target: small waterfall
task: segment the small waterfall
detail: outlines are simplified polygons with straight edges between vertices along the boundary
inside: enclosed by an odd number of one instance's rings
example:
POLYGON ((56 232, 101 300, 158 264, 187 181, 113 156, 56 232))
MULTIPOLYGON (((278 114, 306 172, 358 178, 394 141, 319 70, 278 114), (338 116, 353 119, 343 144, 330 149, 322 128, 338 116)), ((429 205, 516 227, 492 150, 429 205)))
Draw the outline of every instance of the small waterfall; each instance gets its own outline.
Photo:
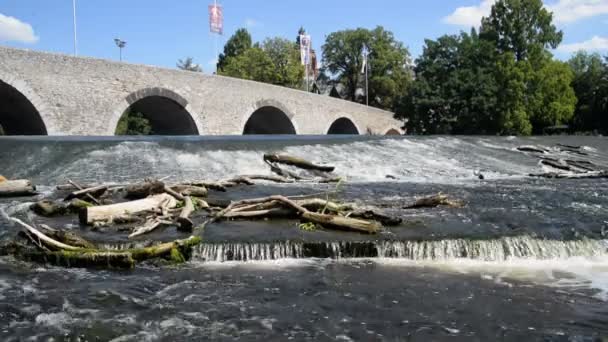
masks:
POLYGON ((593 257, 605 255, 608 248, 608 241, 586 239, 565 241, 540 239, 527 236, 509 237, 491 240, 472 240, 462 239, 427 241, 387 241, 365 242, 315 242, 239 243, 217 243, 203 244, 195 248, 193 255, 193 259, 210 262, 241 261, 255 261, 274 260, 292 258, 328 258, 332 259, 351 258, 398 258, 421 261, 459 259, 472 259, 486 261, 504 261, 515 258, 546 259, 564 259, 577 256, 584 257, 593 257))

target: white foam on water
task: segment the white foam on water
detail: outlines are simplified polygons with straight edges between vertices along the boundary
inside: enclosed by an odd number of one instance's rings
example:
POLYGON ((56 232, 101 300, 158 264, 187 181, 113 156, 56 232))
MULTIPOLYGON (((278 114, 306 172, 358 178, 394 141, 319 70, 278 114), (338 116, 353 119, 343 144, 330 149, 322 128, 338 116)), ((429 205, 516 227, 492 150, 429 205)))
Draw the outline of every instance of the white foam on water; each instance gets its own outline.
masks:
POLYGON ((595 297, 608 302, 608 255, 598 257, 575 257, 564 259, 557 259, 543 260, 528 258, 513 258, 506 261, 487 261, 467 259, 453 259, 437 261, 413 261, 409 259, 374 259, 374 262, 384 265, 403 267, 429 267, 444 271, 478 275, 484 279, 503 284, 510 284, 511 280, 527 282, 540 285, 566 289, 585 289, 598 291, 595 297))
POLYGON ((352 182, 388 182, 387 176, 395 177, 397 181, 447 183, 475 181, 480 171, 486 179, 498 179, 524 175, 541 169, 521 162, 522 154, 512 150, 511 142, 502 141, 478 144, 454 137, 436 137, 431 139, 396 139, 361 141, 338 144, 323 144, 288 146, 278 150, 254 149, 215 149, 186 150, 169 147, 153 142, 124 142, 87 153, 82 157, 60 166, 49 175, 49 179, 64 178, 68 175, 76 175, 78 179, 87 179, 98 182, 109 181, 118 182, 132 178, 173 175, 175 179, 215 179, 247 174, 270 174, 269 167, 263 162, 262 155, 269 152, 284 153, 301 157, 319 164, 329 164, 336 167, 335 173, 352 182), (504 158, 495 155, 495 151, 512 154, 512 158, 504 158), (82 165, 100 165, 96 168, 82 168, 82 165))

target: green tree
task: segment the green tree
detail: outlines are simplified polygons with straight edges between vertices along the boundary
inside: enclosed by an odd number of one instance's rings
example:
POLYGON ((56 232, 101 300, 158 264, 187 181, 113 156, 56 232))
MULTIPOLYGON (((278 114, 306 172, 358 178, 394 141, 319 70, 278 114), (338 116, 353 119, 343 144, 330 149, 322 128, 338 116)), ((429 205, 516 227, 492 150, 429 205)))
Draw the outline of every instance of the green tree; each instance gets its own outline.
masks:
POLYGON ((221 74, 227 76, 267 83, 275 84, 279 78, 272 60, 264 50, 259 47, 254 47, 247 50, 243 53, 235 57, 228 58, 221 74))
POLYGON ((398 99, 405 90, 411 79, 410 62, 410 54, 403 44, 395 39, 393 34, 378 26, 374 31, 361 28, 350 30, 345 30, 332 33, 328 36, 322 48, 325 68, 330 74, 334 75, 336 81, 343 85, 345 97, 352 101, 362 101, 360 94, 365 87, 364 83, 365 79, 362 73, 363 63, 362 51, 365 45, 369 51, 369 92, 370 104, 382 108, 393 110, 398 99))
POLYGON ((229 39, 224 47, 223 53, 219 55, 217 66, 218 71, 223 71, 228 59, 236 57, 244 53, 252 47, 252 38, 249 32, 245 28, 241 28, 236 31, 229 39))
POLYGON ((496 64, 495 74, 497 85, 497 90, 496 101, 497 105, 495 110, 498 118, 498 129, 497 133, 505 135, 529 135, 532 131, 532 126, 530 122, 530 116, 526 106, 526 73, 530 72, 529 63, 525 62, 516 62, 514 53, 508 52, 498 57, 496 64))
POLYGON ((576 131, 583 132, 600 131, 604 133, 608 133, 608 127, 602 124, 602 115, 606 115, 605 111, 603 112, 602 107, 605 103, 607 96, 606 90, 608 80, 606 76, 608 69, 602 58, 599 54, 589 54, 581 50, 571 58, 568 63, 572 69, 574 75, 574 79, 572 83, 578 101, 572 123, 576 131))
POLYGON ((540 68, 530 73, 530 77, 528 89, 528 105, 531 111, 531 115, 530 119, 534 129, 534 133, 538 134, 543 133, 543 129, 550 126, 564 125, 570 122, 574 113, 577 100, 573 89, 571 85, 574 77, 571 68, 565 63, 554 60, 546 60, 540 68))
POLYGON ((301 64, 299 51, 297 47, 293 42, 283 38, 275 37, 277 38, 267 38, 262 44, 262 48, 271 60, 274 66, 276 74, 275 84, 293 88, 300 88, 305 74, 304 66, 301 64))
POLYGON ((120 119, 118 123, 116 131, 116 135, 122 136, 133 135, 153 135, 154 133, 150 121, 146 118, 144 114, 138 112, 134 112, 126 111, 120 119))
POLYGON ((198 64, 194 63, 193 58, 188 56, 185 60, 179 59, 176 65, 178 69, 186 71, 198 72, 202 72, 203 71, 201 67, 198 64))
POLYGON ((405 117, 409 115, 408 127, 411 132, 430 134, 497 134, 500 130, 498 114, 496 107, 498 89, 494 73, 496 69, 493 45, 480 39, 473 29, 471 34, 451 35, 442 36, 436 41, 426 40, 423 53, 416 61, 416 79, 407 95, 402 100, 397 113, 405 117))
POLYGON ((545 9, 542 0, 499 0, 493 5, 490 16, 482 19, 481 33, 484 38, 494 42, 499 53, 513 52, 517 61, 521 61, 541 52, 548 48, 556 48, 562 42, 563 32, 556 29, 552 22, 553 18, 552 13, 545 9))

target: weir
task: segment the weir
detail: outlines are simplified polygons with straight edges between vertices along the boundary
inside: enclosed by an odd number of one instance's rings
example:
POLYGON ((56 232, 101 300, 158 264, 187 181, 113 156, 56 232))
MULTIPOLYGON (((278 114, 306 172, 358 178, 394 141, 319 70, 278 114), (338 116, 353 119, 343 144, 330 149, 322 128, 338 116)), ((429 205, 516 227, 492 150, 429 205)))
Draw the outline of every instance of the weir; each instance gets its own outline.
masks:
POLYGON ((193 256, 194 260, 210 262, 241 261, 262 261, 286 259, 318 258, 341 259, 366 258, 385 258, 404 259, 416 261, 443 261, 461 259, 468 259, 482 261, 506 261, 516 259, 534 259, 538 260, 559 259, 565 259, 573 257, 598 257, 607 255, 608 241, 587 239, 566 241, 539 239, 528 236, 503 238, 492 240, 469 240, 465 239, 429 241, 381 241, 359 242, 291 242, 261 243, 204 243, 196 247, 193 256))

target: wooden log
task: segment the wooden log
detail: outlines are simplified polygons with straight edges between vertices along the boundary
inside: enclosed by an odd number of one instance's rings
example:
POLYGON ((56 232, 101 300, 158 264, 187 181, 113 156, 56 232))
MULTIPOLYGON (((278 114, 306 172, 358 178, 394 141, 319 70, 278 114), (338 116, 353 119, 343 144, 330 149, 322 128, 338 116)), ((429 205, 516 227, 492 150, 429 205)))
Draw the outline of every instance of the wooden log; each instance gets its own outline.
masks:
POLYGON ((169 187, 165 185, 164 190, 167 194, 168 194, 172 196, 176 199, 182 201, 186 198, 181 194, 175 191, 169 187))
POLYGON ((0 197, 8 197, 29 196, 36 195, 36 189, 29 180, 8 180, 0 183, 0 197))
POLYGON ((348 214, 347 216, 353 218, 357 218, 361 219, 372 220, 380 222, 384 226, 396 226, 400 225, 403 221, 401 218, 391 217, 381 213, 376 212, 372 210, 366 210, 362 211, 355 211, 348 214))
POLYGON ((283 177, 279 176, 267 175, 244 175, 246 176, 241 176, 243 177, 250 180, 263 180, 271 182, 280 183, 293 183, 293 180, 283 177))
POLYGON ((187 185, 202 187, 216 191, 222 192, 226 192, 227 190, 226 186, 225 185, 220 183, 221 182, 207 181, 202 180, 198 181, 194 181, 186 183, 184 184, 187 185))
POLYGON ((224 217, 233 219, 242 218, 250 219, 257 218, 290 218, 298 216, 298 212, 290 208, 273 208, 269 209, 258 210, 246 211, 231 211, 225 214, 224 217))
MULTIPOLYGON (((101 201, 100 201, 91 194, 87 192, 85 195, 86 197, 93 201, 94 204, 100 205, 102 204, 101 201)), ((76 187, 77 189, 82 190, 84 189, 84 187, 76 183, 71 180, 68 180, 68 184, 69 183, 76 187)))
POLYGON ((191 196, 186 196, 184 200, 184 206, 177 220, 179 224, 178 230, 184 232, 192 232, 194 224, 189 218, 189 217, 195 209, 191 196))
POLYGON ((45 245, 50 248, 55 249, 70 251, 75 251, 82 250, 82 248, 69 245, 55 240, 49 237, 33 227, 27 224, 19 219, 10 217, 9 219, 14 222, 18 224, 29 234, 33 235, 40 243, 45 245))
POLYGON ((382 228, 381 224, 377 222, 357 219, 343 216, 322 214, 307 211, 302 214, 302 218, 309 221, 320 225, 326 228, 338 228, 338 229, 354 231, 371 234, 377 234, 382 228))
POLYGON ((97 247, 92 243, 72 232, 65 230, 60 230, 54 229, 46 225, 40 225, 41 230, 44 234, 50 238, 63 243, 71 246, 78 247, 86 249, 94 249, 97 247))
POLYGON ((137 227, 133 230, 133 232, 127 237, 130 239, 146 234, 151 232, 162 225, 169 225, 173 223, 160 218, 153 218, 155 219, 148 220, 143 226, 137 227))
POLYGON ((0 183, 7 181, 7 180, 4 176, 0 175, 0 183))
POLYGON ((566 171, 572 171, 572 168, 568 165, 562 160, 558 160, 546 158, 541 160, 541 164, 549 166, 558 169, 566 171))
POLYGON ((336 168, 332 166, 327 166, 317 165, 310 162, 306 160, 296 157, 287 155, 271 154, 265 154, 263 158, 266 162, 275 163, 289 165, 308 170, 315 170, 325 172, 333 172, 336 168))
POLYGON ((525 145, 527 146, 521 146, 517 147, 517 150, 523 152, 541 153, 545 153, 549 152, 549 149, 543 147, 535 146, 531 146, 525 145))
POLYGON ((440 206, 445 206, 458 208, 464 206, 464 204, 462 201, 452 200, 446 195, 440 193, 436 195, 419 199, 413 204, 409 206, 404 207, 404 209, 432 208, 440 206))
POLYGON ((107 191, 108 187, 109 186, 102 185, 100 186, 93 187, 87 188, 85 188, 81 190, 75 191, 71 193, 63 200, 68 201, 69 201, 76 198, 86 197, 91 198, 86 195, 91 195, 92 197, 97 199, 98 197, 102 195, 107 191))
POLYGON ((353 210, 352 205, 344 204, 340 204, 330 201, 322 199, 316 198, 310 198, 312 199, 297 200, 293 201, 296 203, 310 211, 320 211, 324 210, 328 212, 332 212, 336 213, 353 210))
POLYGON ((300 180, 304 179, 297 174, 293 172, 284 169, 268 161, 265 161, 267 165, 269 165, 271 171, 281 177, 286 178, 291 178, 295 180, 300 180))
POLYGON ((205 187, 189 185, 176 185, 171 187, 172 190, 184 196, 202 197, 206 197, 208 193, 208 191, 205 187))
MULTIPOLYGON (((56 186, 56 189, 62 191, 72 191, 81 190, 72 184, 68 184, 70 183, 66 184, 61 184, 56 186)), ((97 186, 99 185, 89 184, 82 184, 84 185, 80 185, 84 188, 92 188, 97 186)))
POLYGON ((554 179, 597 179, 608 178, 608 171, 588 171, 590 172, 572 173, 562 173, 552 172, 536 174, 530 174, 531 177, 543 178, 554 179))
POLYGON ((374 234, 382 229, 382 225, 378 222, 355 219, 336 215, 319 214, 308 210, 294 201, 291 200, 283 196, 270 196, 270 197, 255 199, 245 200, 233 203, 225 209, 216 215, 215 219, 223 217, 230 212, 232 208, 247 204, 256 204, 273 201, 282 203, 284 205, 291 208, 300 214, 302 219, 318 224, 327 228, 335 228, 343 230, 348 230, 367 233, 374 234))
POLYGON ((110 222, 117 217, 136 215, 140 213, 148 212, 158 210, 164 207, 169 208, 175 208, 177 205, 177 200, 172 196, 164 193, 135 201, 103 206, 91 207, 81 211, 79 215, 80 221, 83 224, 93 225, 96 222, 110 222))
POLYGON ((161 194, 165 192, 165 185, 163 182, 156 180, 148 180, 141 183, 130 185, 125 188, 126 192, 126 198, 131 199, 140 199, 148 197, 154 195, 161 194))

